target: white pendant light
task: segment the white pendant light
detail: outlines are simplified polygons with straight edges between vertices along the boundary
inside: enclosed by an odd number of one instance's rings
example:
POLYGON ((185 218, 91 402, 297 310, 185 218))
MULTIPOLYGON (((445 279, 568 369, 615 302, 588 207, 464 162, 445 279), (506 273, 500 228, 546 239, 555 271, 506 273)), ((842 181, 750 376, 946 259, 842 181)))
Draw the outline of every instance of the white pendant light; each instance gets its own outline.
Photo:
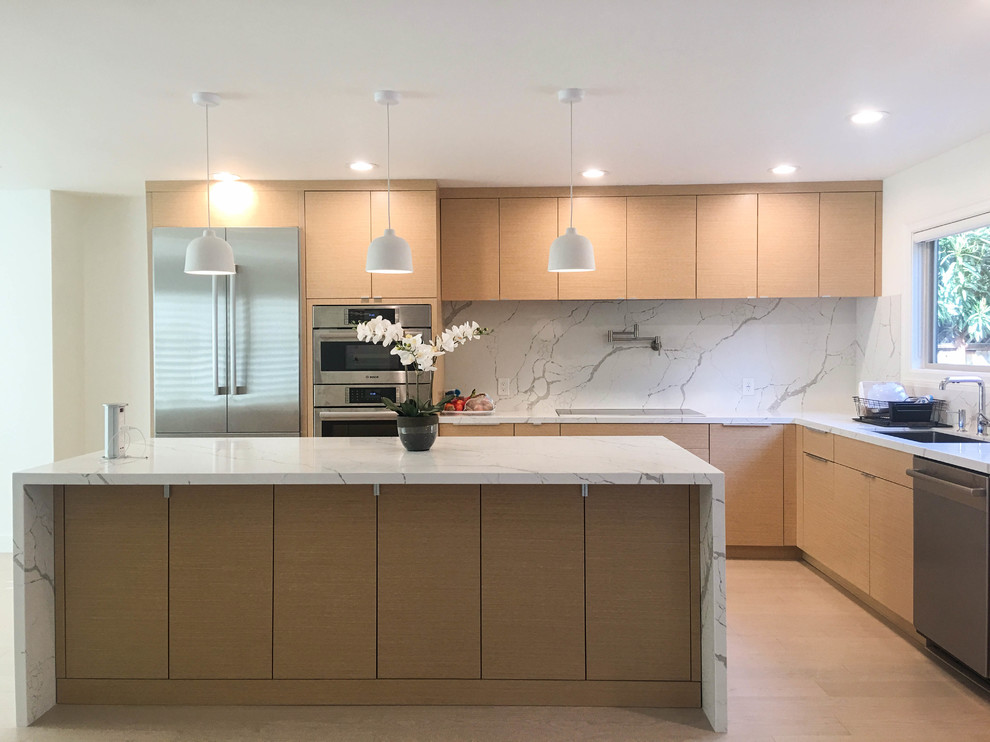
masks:
POLYGON ((203 107, 206 113, 206 178, 207 200, 207 220, 208 226, 203 235, 192 240, 187 247, 184 270, 186 274, 203 275, 230 275, 235 273, 235 266, 232 248, 226 241, 216 235, 211 226, 210 201, 209 127, 209 108, 220 105, 220 96, 214 93, 198 92, 192 95, 194 103, 203 107))
POLYGON ((397 235, 391 227, 390 212, 390 119, 389 110, 391 106, 399 104, 400 96, 399 92, 388 90, 375 91, 374 98, 376 102, 386 107, 387 117, 387 213, 388 225, 382 236, 374 239, 368 247, 366 261, 366 271, 370 273, 400 274, 413 272, 411 249, 407 241, 397 235))
POLYGON ((569 105, 570 113, 570 214, 569 225, 564 234, 555 239, 550 247, 548 266, 549 272, 582 272, 595 270, 594 249, 589 239, 577 233, 573 225, 573 104, 583 100, 585 90, 576 88, 558 90, 558 100, 569 105))

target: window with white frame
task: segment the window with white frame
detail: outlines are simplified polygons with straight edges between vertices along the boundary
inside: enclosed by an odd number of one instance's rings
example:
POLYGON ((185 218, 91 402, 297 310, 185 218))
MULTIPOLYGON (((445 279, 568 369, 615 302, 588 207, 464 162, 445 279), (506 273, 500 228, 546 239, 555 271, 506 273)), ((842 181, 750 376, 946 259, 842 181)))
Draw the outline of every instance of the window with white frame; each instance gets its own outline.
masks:
POLYGON ((957 367, 990 367, 990 214, 917 235, 926 253, 925 328, 927 365, 957 367))

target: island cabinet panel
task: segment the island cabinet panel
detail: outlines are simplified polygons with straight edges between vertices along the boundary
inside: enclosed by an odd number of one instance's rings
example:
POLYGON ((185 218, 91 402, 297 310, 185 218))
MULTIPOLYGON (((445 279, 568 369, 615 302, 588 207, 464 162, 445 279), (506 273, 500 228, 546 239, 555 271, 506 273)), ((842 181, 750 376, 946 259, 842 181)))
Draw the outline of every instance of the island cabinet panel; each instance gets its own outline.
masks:
POLYGON ((587 680, 690 680, 692 671, 691 636, 692 613, 690 507, 689 486, 591 485, 585 505, 587 648, 587 680))
POLYGON ((757 296, 757 194, 752 194, 698 195, 697 258, 697 298, 744 298, 757 296))
POLYGON ((160 486, 116 486, 66 486, 64 496, 64 572, 65 678, 168 678, 168 503, 160 486))
POLYGON ((480 576, 480 485, 381 485, 378 506, 378 678, 480 678, 481 639, 480 576))
POLYGON ((273 486, 200 485, 172 486, 169 503, 169 678, 272 678, 273 486))
POLYGON ((478 301, 499 299, 499 203, 497 198, 476 199, 441 199, 441 297, 447 301, 478 301))
POLYGON ((778 194, 758 194, 758 274, 757 279, 758 295, 762 297, 815 297, 819 295, 818 277, 819 249, 819 193, 782 193, 778 194))
MULTIPOLYGON (((438 212, 437 193, 433 191, 392 191, 391 196, 391 224, 397 235, 406 240, 410 244, 414 271, 409 274, 365 274, 371 276, 373 296, 390 297, 433 298, 438 297, 438 212)), ((376 191, 371 194, 371 230, 373 238, 383 235, 389 223, 386 192, 376 191)), ((359 245, 354 248, 360 255, 363 268, 367 245, 359 245)))
POLYGON ((692 299, 696 297, 697 227, 697 196, 653 196, 637 197, 629 196, 627 200, 627 236, 626 255, 627 297, 631 299, 692 299))
POLYGON ((345 298, 371 296, 371 275, 365 271, 366 250, 371 238, 371 197, 368 191, 312 192, 305 192, 306 293, 308 298, 345 298))
POLYGON ((371 485, 276 486, 275 488, 274 548, 273 677, 327 679, 376 677, 376 637, 377 503, 371 485))
POLYGON ((837 192, 821 194, 820 229, 820 295, 825 296, 873 296, 876 290, 875 276, 877 243, 877 195, 873 192, 837 192))
POLYGON ((579 485, 505 486, 486 485, 482 487, 481 511, 482 627, 482 678, 508 679, 583 680, 585 676, 584 504, 579 485))
POLYGON ((759 426, 710 425, 710 463, 725 473, 726 545, 757 546, 782 546, 784 542, 784 429, 781 425, 759 426))
MULTIPOLYGON (((573 223, 578 233, 588 238, 593 245, 595 257, 595 271, 561 273, 559 277, 559 296, 560 300, 573 299, 587 300, 602 299, 625 299, 626 293, 626 197, 575 197, 574 202, 574 214, 573 223)), ((558 203, 558 232, 563 235, 570 222, 570 199, 560 199, 558 203)))
POLYGON ((558 296, 558 274, 548 272, 549 246, 558 235, 558 199, 550 197, 514 197, 499 199, 499 246, 500 300, 556 300, 558 296))
POLYGON ((870 595, 910 623, 913 621, 913 489, 877 478, 870 481, 869 515, 870 523, 869 575, 870 595))

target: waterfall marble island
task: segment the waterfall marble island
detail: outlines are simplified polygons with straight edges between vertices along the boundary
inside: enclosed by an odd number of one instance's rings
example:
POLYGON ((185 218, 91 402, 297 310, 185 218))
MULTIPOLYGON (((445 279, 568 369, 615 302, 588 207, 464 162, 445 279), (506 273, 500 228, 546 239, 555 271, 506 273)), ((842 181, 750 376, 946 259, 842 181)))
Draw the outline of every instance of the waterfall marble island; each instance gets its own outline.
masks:
POLYGON ((662 437, 441 437, 430 452, 409 453, 393 438, 260 438, 152 439, 142 457, 107 461, 95 453, 14 474, 16 693, 19 725, 30 725, 56 703, 175 704, 386 704, 599 705, 701 707, 715 730, 726 730, 724 477, 720 471, 662 437))

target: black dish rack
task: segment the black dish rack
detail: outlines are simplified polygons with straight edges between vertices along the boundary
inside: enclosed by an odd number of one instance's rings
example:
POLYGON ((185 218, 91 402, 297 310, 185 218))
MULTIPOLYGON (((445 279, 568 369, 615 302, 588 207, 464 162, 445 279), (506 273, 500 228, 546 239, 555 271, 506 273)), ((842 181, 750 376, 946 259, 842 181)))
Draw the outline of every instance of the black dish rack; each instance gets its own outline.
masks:
POLYGON ((903 401, 884 401, 855 396, 853 398, 859 416, 853 419, 857 421, 882 426, 925 427, 951 427, 941 422, 947 407, 946 400, 936 400, 919 402, 903 401))

